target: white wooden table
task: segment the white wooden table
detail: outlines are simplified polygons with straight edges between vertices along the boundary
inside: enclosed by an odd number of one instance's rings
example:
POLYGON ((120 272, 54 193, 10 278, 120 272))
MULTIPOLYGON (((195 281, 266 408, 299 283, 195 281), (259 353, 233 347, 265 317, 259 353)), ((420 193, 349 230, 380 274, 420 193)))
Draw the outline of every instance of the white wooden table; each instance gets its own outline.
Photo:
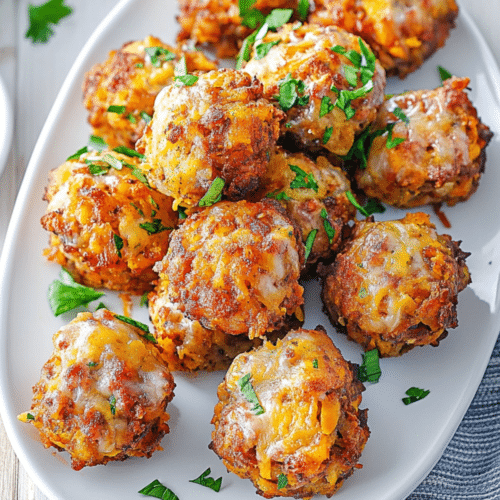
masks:
MULTIPOLYGON (((15 117, 14 139, 5 171, 0 178, 0 250, 3 244, 8 223, 18 189, 35 143, 60 87, 75 58, 92 32, 113 7, 118 0, 67 0, 74 9, 74 13, 55 28, 56 35, 45 45, 33 45, 23 37, 28 27, 27 13, 29 0, 0 0, 0 75, 6 83, 14 109, 15 117)), ((46 500, 45 496, 36 488, 18 461, 0 422, 0 499, 5 500, 46 500)), ((499 62, 500 60, 500 0, 461 0, 483 33, 499 62)), ((37 5, 43 0, 31 0, 37 5)))

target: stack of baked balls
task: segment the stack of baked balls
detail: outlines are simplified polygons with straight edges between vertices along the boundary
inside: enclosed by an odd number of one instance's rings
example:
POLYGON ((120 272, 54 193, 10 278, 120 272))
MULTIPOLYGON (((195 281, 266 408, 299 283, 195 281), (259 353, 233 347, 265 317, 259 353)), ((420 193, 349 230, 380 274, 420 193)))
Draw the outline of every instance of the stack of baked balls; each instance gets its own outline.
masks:
MULTIPOLYGON (((384 23, 374 2, 316 2, 316 9, 306 14, 311 23, 270 26, 274 8, 296 8, 304 2, 255 2, 268 28, 247 41, 239 61, 243 69, 218 69, 201 53, 170 47, 153 38, 127 44, 89 72, 84 88, 90 123, 113 149, 79 152, 52 173, 45 197, 50 203, 41 224, 51 233, 48 257, 66 267, 78 283, 141 294, 147 290, 155 345, 140 337, 148 370, 160 370, 154 392, 161 395, 149 417, 140 409, 124 410, 128 399, 118 384, 104 388, 97 380, 111 366, 127 366, 128 359, 112 361, 106 353, 129 356, 115 344, 113 329, 124 330, 123 320, 107 311, 77 318, 70 331, 80 331, 78 339, 60 343, 63 328, 55 337, 56 350, 36 388, 31 420, 41 431, 44 443, 71 451, 75 468, 139 454, 150 456, 167 428, 155 409, 172 398, 169 371, 227 370, 213 418, 212 448, 231 471, 252 481, 261 495, 306 497, 333 494, 356 468, 369 434, 356 367, 346 362, 322 327, 304 331, 304 299, 300 278, 322 275, 324 306, 335 327, 368 350, 378 348, 382 356, 397 356, 417 345, 436 345, 456 323, 457 295, 470 281, 465 254, 449 235, 440 235, 425 213, 416 213, 394 221, 357 220, 356 213, 367 195, 400 208, 464 201, 477 189, 491 132, 480 120, 465 91, 469 80, 450 77, 442 87, 385 98, 386 73, 404 76, 444 42, 457 12, 455 3, 436 0, 428 13, 421 2, 384 2, 384 23), (106 401, 115 396, 115 411, 147 439, 147 446, 132 432, 133 447, 116 446, 104 458, 81 450, 90 434, 102 432, 79 421, 72 431, 57 435, 57 415, 71 414, 81 398, 106 401), (83 360, 68 372, 52 369, 54 356, 63 359, 66 351, 83 360), (104 325, 107 333, 99 341, 90 339, 89 332, 104 325), (70 379, 85 388, 75 396, 70 379)), ((232 53, 249 33, 236 1, 228 1, 225 10, 216 2, 181 2, 181 39, 218 43, 222 54, 232 53)), ((113 419, 99 402, 92 418, 103 424, 113 419)), ((300 9, 287 16, 290 21, 305 15, 300 9)))

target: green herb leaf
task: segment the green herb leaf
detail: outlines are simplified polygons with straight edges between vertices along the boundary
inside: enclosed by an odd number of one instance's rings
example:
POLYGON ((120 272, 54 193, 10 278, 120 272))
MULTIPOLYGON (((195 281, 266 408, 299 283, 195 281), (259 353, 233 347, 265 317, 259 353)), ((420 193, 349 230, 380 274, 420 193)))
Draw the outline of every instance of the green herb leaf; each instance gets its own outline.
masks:
POLYGON ((261 26, 265 23, 265 17, 259 10, 255 9, 251 9, 243 16, 241 20, 241 24, 251 29, 255 29, 261 26))
POLYGON ((322 142, 324 145, 327 144, 332 135, 333 131, 333 126, 328 126, 330 127, 326 127, 323 135, 322 142))
POLYGON ((220 477, 216 480, 210 477, 208 477, 211 472, 211 468, 207 468, 198 478, 189 481, 209 488, 216 492, 220 491, 222 481, 222 477, 220 477))
POLYGON ((207 207, 212 205, 216 203, 221 200, 222 196, 222 192, 225 185, 225 180, 217 176, 212 182, 209 188, 205 194, 200 200, 198 204, 201 207, 207 207))
POLYGON ((168 230, 173 230, 174 228, 170 226, 164 226, 162 220, 158 218, 154 218, 152 222, 147 222, 139 224, 139 226, 143 229, 147 231, 148 235, 158 234, 159 233, 168 230))
POLYGON ((346 79, 350 86, 355 87, 357 86, 358 82, 358 73, 357 69, 352 66, 344 65, 343 70, 344 68, 344 75, 346 79))
POLYGON ((358 295, 360 298, 366 298, 368 295, 368 290, 367 292, 366 288, 362 287, 359 292, 358 295))
POLYGON ((386 148, 391 149, 404 142, 405 142, 406 138, 400 137, 393 138, 392 134, 395 123, 391 123, 386 126, 387 132, 388 130, 388 135, 386 143, 386 148))
POLYGON ((372 79, 374 75, 376 67, 376 58, 374 54, 370 49, 363 41, 361 37, 358 37, 358 43, 360 47, 361 53, 365 60, 365 63, 361 65, 361 79, 362 85, 368 84, 368 81, 372 79))
POLYGON ((273 9, 265 19, 265 22, 271 30, 275 30, 285 24, 289 21, 293 14, 293 9, 284 9, 276 8, 278 9, 273 9))
POLYGON ((187 218, 186 209, 185 207, 179 206, 177 208, 179 220, 183 220, 187 218))
POLYGON ((179 500, 178 496, 165 486, 157 480, 153 480, 150 484, 143 488, 138 492, 144 495, 149 496, 163 500, 179 500))
POLYGON ((363 363, 359 366, 358 371, 358 379, 362 382, 378 382, 381 375, 381 371, 379 363, 379 353, 378 349, 373 349, 363 354, 363 363))
POLYGON ((112 105, 108 107, 107 112, 119 114, 121 114, 125 113, 126 109, 126 106, 124 106, 112 105))
POLYGON ((107 143, 105 142, 103 138, 99 137, 100 136, 91 135, 89 138, 88 145, 89 150, 93 150, 101 152, 107 149, 108 147, 107 143))
POLYGON ((281 473, 278 477, 277 488, 277 489, 281 489, 285 488, 288 484, 288 481, 287 476, 281 473))
POLYGON ((318 193, 319 187, 312 173, 307 173, 296 165, 288 164, 289 167, 296 175, 295 179, 289 184, 292 189, 301 188, 308 188, 312 189, 318 193))
POLYGON ((88 151, 88 150, 87 146, 84 146, 66 159, 66 161, 75 160, 75 159, 79 159, 81 155, 87 153, 88 151))
POLYGON ((91 361, 87 363, 87 366, 90 367, 94 367, 98 365, 98 363, 96 362, 91 361))
POLYGON ((280 190, 276 190, 273 192, 267 193, 266 196, 267 198, 271 198, 277 200, 283 200, 287 201, 291 199, 284 191, 280 192, 278 191, 280 190))
POLYGON ((351 105, 352 101, 359 98, 364 97, 373 89, 373 81, 369 80, 366 84, 359 88, 352 90, 339 90, 332 85, 331 90, 337 93, 338 96, 335 105, 345 113, 347 119, 351 118, 355 115, 355 111, 351 105))
POLYGON ((91 161, 86 160, 87 166, 88 164, 89 173, 96 176, 103 175, 108 173, 110 169, 110 165, 103 165, 99 163, 95 163, 91 161))
POLYGON ((348 51, 343 47, 339 45, 337 45, 331 48, 332 51, 345 56, 355 67, 359 69, 361 66, 362 61, 362 57, 361 54, 354 50, 350 50, 348 51))
POLYGON ((137 68, 144 68, 144 64, 142 63, 136 63, 135 66, 137 68))
POLYGON ((254 389, 251 383, 251 375, 252 374, 248 373, 242 377, 238 380, 238 384, 241 390, 247 401, 254 405, 251 410, 257 415, 263 414, 265 411, 261 405, 256 394, 254 389))
POLYGON ((131 113, 129 113, 126 118, 128 118, 126 119, 132 123, 132 124, 136 124, 136 120, 137 121, 135 116, 131 113))
POLYGON ((305 21, 307 18, 309 11, 310 7, 310 3, 309 0, 299 0, 298 7, 297 5, 297 10, 298 16, 301 21, 305 21))
POLYGON ((174 53, 160 46, 154 47, 146 47, 145 50, 146 54, 149 56, 151 63, 154 67, 160 67, 163 62, 174 60, 176 56, 174 53))
POLYGON ((145 292, 141 297, 140 302, 140 306, 143 307, 148 306, 148 292, 145 292))
POLYGON ((238 70, 242 68, 244 62, 249 61, 251 54, 251 50, 256 39, 257 32, 255 32, 250 35, 244 40, 241 48, 236 60, 236 69, 238 70))
POLYGON ((312 366, 313 364, 313 368, 317 369, 319 365, 318 364, 318 359, 314 358, 316 359, 313 359, 312 366))
POLYGON ((320 215, 323 220, 323 224, 324 228, 329 240, 329 244, 332 244, 333 240, 335 236, 335 230, 328 219, 328 213, 326 209, 322 208, 320 215))
POLYGON ((80 306, 86 306, 91 302, 101 297, 105 293, 96 291, 92 288, 81 285, 75 282, 71 275, 65 269, 61 269, 59 280, 54 280, 49 287, 48 298, 51 309, 54 315, 58 316, 80 306))
POLYGON ((252 8, 252 7, 256 2, 256 0, 239 0, 238 4, 239 6, 239 16, 243 18, 252 8))
POLYGON ((136 157, 141 159, 145 159, 145 155, 142 154, 132 149, 125 146, 118 146, 112 150, 118 153, 123 154, 130 157, 136 157))
POLYGON ((116 411, 116 399, 114 395, 111 395, 109 399, 110 408, 112 415, 115 415, 116 411))
POLYGON ((274 96, 273 96, 278 102, 283 111, 287 111, 294 106, 305 106, 309 101, 309 95, 303 95, 305 90, 305 85, 303 81, 292 78, 291 72, 284 79, 279 82, 279 94, 274 96))
POLYGON ((331 112, 334 108, 334 106, 329 96, 323 96, 321 102, 320 107, 320 111, 319 116, 320 118, 331 112))
POLYGON ((73 9, 65 4, 65 0, 50 0, 37 6, 28 4, 29 27, 25 34, 25 38, 31 38, 32 43, 45 43, 55 34, 51 26, 58 24, 60 20, 66 17, 72 13, 73 9))
MULTIPOLYGON (((143 119, 146 124, 148 124, 151 122, 152 118, 149 114, 144 111, 141 111, 140 114, 141 118, 143 119)), ((144 156, 143 154, 142 156, 144 156)))
POLYGON ((109 166, 114 168, 117 170, 121 170, 123 167, 123 163, 115 157, 113 155, 107 154, 102 157, 102 161, 108 163, 109 166))
POLYGON ((103 302, 99 302, 99 303, 96 308, 95 311, 97 311, 101 309, 108 309, 108 308, 103 302))
POLYGON ((347 191, 346 196, 353 205, 366 217, 368 217, 374 213, 382 213, 386 210, 384 206, 380 204, 381 203, 374 199, 369 199, 367 203, 364 207, 359 204, 352 193, 353 192, 347 191))
POLYGON ((318 229, 314 229, 312 230, 311 230, 306 239, 305 246, 305 261, 307 262, 308 258, 310 254, 318 231, 318 229))
POLYGON ((118 235, 117 234, 113 234, 113 237, 117 253, 120 258, 122 257, 121 250, 123 249, 124 243, 123 239, 118 235))
POLYGON ((259 60, 265 57, 269 52, 272 47, 280 43, 280 40, 276 40, 271 42, 263 43, 256 45, 255 49, 256 53, 255 60, 259 60))
POLYGON ((35 418, 31 413, 27 413, 26 415, 26 419, 29 420, 35 420, 35 418))
POLYGON ((183 85, 187 86, 191 86, 195 84, 198 81, 199 77, 195 75, 190 74, 186 74, 186 75, 175 76, 175 82, 179 82, 183 85))
POLYGON ((403 403, 406 405, 410 404, 425 398, 430 392, 430 390, 424 390, 416 387, 412 387, 405 392, 405 393, 409 397, 402 398, 403 403))
POLYGON ((408 125, 409 124, 409 120, 407 116, 405 114, 400 107, 396 107, 392 112, 397 118, 401 120, 406 124, 408 125))
POLYGON ((441 81, 441 83, 444 83, 444 81, 452 77, 453 76, 448 70, 443 67, 438 65, 437 67, 441 81))
POLYGON ((115 314, 115 318, 121 321, 131 325, 145 332, 145 335, 141 335, 145 338, 150 341, 154 343, 158 343, 155 337, 150 333, 148 325, 138 321, 126 316, 118 315, 115 314))

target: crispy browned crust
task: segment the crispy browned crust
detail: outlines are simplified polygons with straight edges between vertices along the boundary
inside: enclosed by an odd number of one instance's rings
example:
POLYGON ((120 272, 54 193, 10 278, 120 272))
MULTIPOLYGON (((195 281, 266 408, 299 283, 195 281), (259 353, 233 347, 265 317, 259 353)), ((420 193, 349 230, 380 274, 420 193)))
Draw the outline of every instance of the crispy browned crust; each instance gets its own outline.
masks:
POLYGON ((338 45, 346 49, 360 52, 359 39, 346 31, 332 26, 304 25, 298 28, 290 23, 282 27, 276 32, 270 32, 263 38, 263 43, 280 42, 271 48, 265 57, 260 58, 254 49, 251 60, 244 66, 244 70, 258 78, 264 86, 264 94, 271 100, 280 93, 280 82, 286 79, 289 74, 295 79, 304 83, 304 96, 308 96, 307 104, 295 105, 286 112, 286 118, 281 127, 281 134, 291 133, 306 147, 322 147, 338 155, 346 155, 353 144, 356 135, 369 125, 375 119, 377 110, 384 102, 385 72, 379 62, 375 62, 375 72, 372 79, 373 87, 365 96, 352 101, 351 106, 355 112, 354 116, 348 119, 344 111, 336 107, 321 117, 322 100, 328 98, 333 105, 337 99, 337 94, 332 88, 351 91, 363 87, 360 78, 356 86, 351 86, 345 75, 345 66, 353 66, 346 57, 330 49, 338 45), (325 141, 326 130, 332 131, 330 137, 325 141))
POLYGON ((401 137, 405 140, 391 149, 387 147, 387 133, 375 138, 370 149, 366 169, 357 169, 356 176, 357 184, 369 196, 401 208, 408 208, 444 202, 450 205, 467 200, 476 190, 485 165, 486 155, 485 149, 493 134, 487 126, 481 122, 465 90, 469 82, 468 78, 454 78, 445 81, 443 86, 435 89, 407 92, 389 99, 381 108, 376 121, 372 127, 374 131, 383 129, 390 123, 395 123, 392 133, 393 137, 401 137), (392 112, 398 106, 409 118, 408 125, 398 119, 392 112))
POLYGON ((125 43, 121 49, 110 52, 107 60, 94 66, 87 72, 83 85, 83 94, 84 104, 89 112, 88 120, 95 135, 102 137, 111 148, 121 145, 133 148, 137 140, 141 137, 147 122, 144 113, 152 117, 155 98, 164 86, 173 82, 175 65, 185 56, 187 72, 216 70, 216 64, 208 59, 199 51, 184 51, 166 44, 156 37, 148 36, 144 40, 125 43), (167 50, 176 55, 173 59, 161 62, 158 66, 153 65, 145 50, 150 47, 159 47, 167 50), (111 105, 125 107, 125 111, 121 113, 107 112, 111 105))
MULTIPOLYGON (((163 260, 156 265, 155 269, 159 274, 159 281, 155 293, 164 298, 166 305, 172 303, 190 320, 199 322, 202 327, 208 330, 217 330, 230 335, 246 334, 251 338, 264 335, 282 327, 303 303, 303 290, 298 281, 304 260, 304 251, 300 231, 287 216, 281 206, 272 200, 257 203, 241 202, 220 202, 187 218, 179 229, 172 233, 169 250, 163 260)), ((156 315, 152 312, 153 321, 156 315)))
POLYGON ((150 224, 157 220, 163 228, 174 228, 177 223, 177 215, 172 210, 172 199, 151 189, 131 174, 131 168, 124 167, 120 170, 113 168, 103 175, 92 175, 85 160, 104 165, 98 161, 108 155, 133 166, 137 166, 138 160, 110 151, 101 153, 88 153, 77 160, 68 161, 50 173, 45 199, 49 202, 46 213, 41 220, 42 227, 50 232, 50 246, 45 252, 48 259, 58 263, 67 269, 79 283, 95 288, 103 288, 140 294, 153 289, 152 282, 158 277, 153 270, 154 264, 164 256, 167 250, 170 230, 163 230, 152 235, 140 225, 150 224), (120 240, 124 244, 120 250, 116 245, 120 240))
MULTIPOLYGON (((209 44, 213 45, 219 58, 234 57, 238 52, 242 42, 253 30, 242 25, 239 13, 239 0, 179 0, 180 13, 177 19, 181 28, 177 38, 180 41, 190 40, 196 44, 209 44)), ((266 16, 273 8, 287 8, 296 9, 299 0, 257 0, 251 7, 259 10, 266 16)))
POLYGON ((344 360, 322 328, 315 330, 299 330, 291 332, 275 345, 268 342, 249 353, 240 355, 234 360, 218 390, 219 401, 215 407, 212 422, 215 426, 210 447, 223 461, 228 470, 252 481, 259 495, 268 498, 279 496, 306 498, 318 494, 330 497, 356 469, 361 467, 358 462, 369 435, 366 419, 367 410, 359 410, 363 386, 356 378, 352 365, 344 360), (251 375, 250 382, 264 410, 263 414, 257 414, 241 391, 238 381, 247 374, 251 375), (282 473, 289 481, 285 487, 278 489, 277 482, 282 473))
POLYGON ((456 310, 459 294, 471 280, 465 261, 468 254, 459 249, 459 242, 452 241, 450 235, 437 235, 426 214, 417 213, 407 215, 399 221, 375 222, 357 222, 352 235, 332 265, 323 269, 323 285, 322 298, 326 312, 334 325, 351 339, 359 343, 367 350, 378 348, 381 356, 397 356, 419 345, 438 345, 448 328, 454 328, 458 325, 456 310))
POLYGON ((454 0, 412 0, 405 2, 394 0, 315 0, 315 9, 309 16, 308 21, 326 26, 339 26, 354 34, 361 36, 371 47, 389 75, 397 75, 402 78, 414 71, 439 48, 445 44, 451 30, 455 25, 455 20, 458 14, 458 7, 454 0))
POLYGON ((112 313, 104 309, 94 313, 82 313, 72 322, 59 330, 54 336, 54 353, 43 367, 40 380, 33 388, 33 403, 29 412, 34 418, 26 420, 26 413, 19 418, 36 426, 44 446, 66 451, 70 454, 72 469, 79 470, 86 466, 105 464, 111 461, 122 461, 133 456, 150 457, 155 450, 161 449, 160 442, 163 436, 169 432, 167 406, 173 397, 174 381, 155 348, 143 338, 140 330, 116 319, 112 313), (144 378, 146 373, 149 380, 159 384, 153 392, 144 388, 144 378))
POLYGON ((265 100, 261 83, 242 72, 226 69, 205 73, 191 86, 172 85, 164 89, 156 101, 154 117, 138 144, 138 150, 146 155, 146 162, 142 166, 151 183, 159 190, 175 198, 175 206, 194 207, 206 192, 214 178, 221 177, 225 182, 223 194, 229 199, 234 201, 242 198, 258 188, 271 154, 275 147, 284 113, 265 100))

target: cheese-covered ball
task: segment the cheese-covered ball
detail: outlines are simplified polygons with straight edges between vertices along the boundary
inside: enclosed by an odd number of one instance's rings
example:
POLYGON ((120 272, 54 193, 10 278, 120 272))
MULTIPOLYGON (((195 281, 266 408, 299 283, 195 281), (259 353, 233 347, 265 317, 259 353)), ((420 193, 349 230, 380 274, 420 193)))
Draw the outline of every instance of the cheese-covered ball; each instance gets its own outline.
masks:
POLYGON ((21 420, 30 423, 36 427, 45 446, 67 451, 71 457, 72 468, 76 470, 113 461, 120 461, 133 456, 150 457, 155 450, 161 449, 160 442, 164 435, 169 432, 167 406, 173 397, 174 381, 154 346, 144 338, 144 331, 120 319, 108 310, 102 309, 95 313, 80 313, 75 320, 60 329, 53 337, 54 351, 43 367, 40 379, 33 389, 34 395, 31 410, 19 416, 21 420))

